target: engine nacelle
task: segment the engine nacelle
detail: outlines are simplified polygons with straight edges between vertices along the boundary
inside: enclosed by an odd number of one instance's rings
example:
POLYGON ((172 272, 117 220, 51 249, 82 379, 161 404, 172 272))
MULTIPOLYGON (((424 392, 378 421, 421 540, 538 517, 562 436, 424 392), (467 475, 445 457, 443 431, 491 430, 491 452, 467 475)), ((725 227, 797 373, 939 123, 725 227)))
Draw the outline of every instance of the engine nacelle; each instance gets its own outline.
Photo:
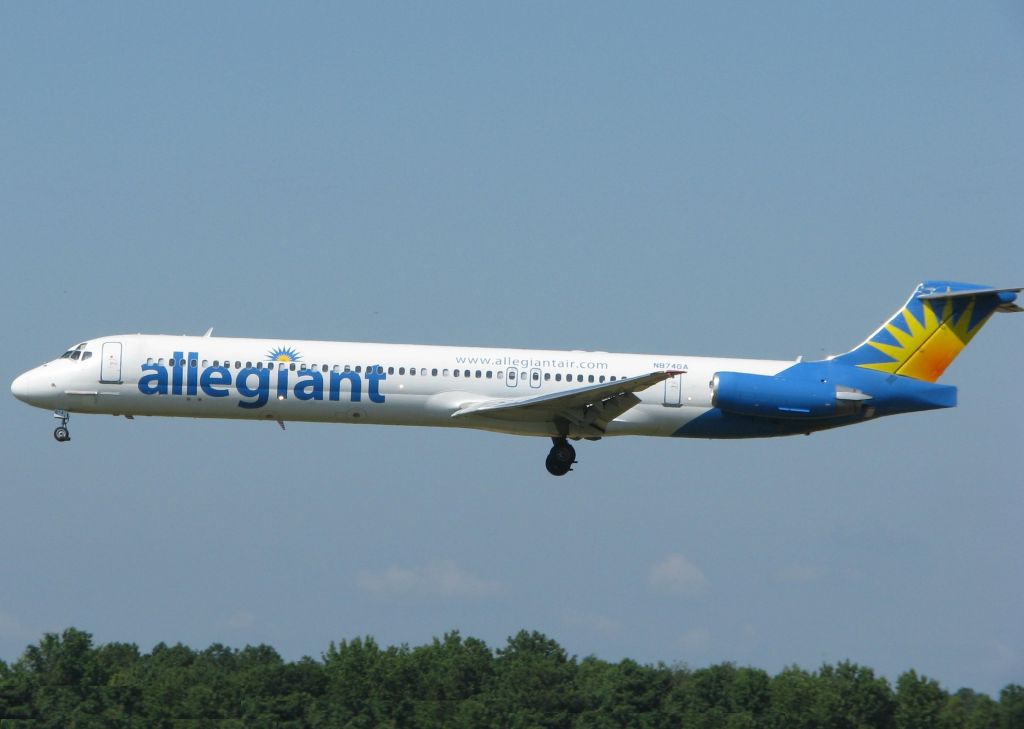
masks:
POLYGON ((770 376, 733 372, 717 372, 712 381, 712 405, 724 411, 751 416, 779 418, 824 418, 854 414, 859 410, 863 401, 870 398, 849 388, 840 387, 841 394, 838 398, 836 384, 808 378, 790 379, 780 376, 770 376))

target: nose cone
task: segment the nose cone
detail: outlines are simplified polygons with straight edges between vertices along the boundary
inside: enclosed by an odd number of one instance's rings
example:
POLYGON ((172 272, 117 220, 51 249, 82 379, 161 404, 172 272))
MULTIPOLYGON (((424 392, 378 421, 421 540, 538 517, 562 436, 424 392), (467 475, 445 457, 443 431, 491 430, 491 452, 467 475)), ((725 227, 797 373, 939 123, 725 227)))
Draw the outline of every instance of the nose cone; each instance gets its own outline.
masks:
POLYGON ((19 375, 11 384, 11 392, 18 399, 26 403, 39 407, 49 407, 49 402, 53 397, 52 389, 40 367, 19 375))
POLYGON ((11 384, 11 393, 18 399, 27 402, 30 395, 30 373, 26 372, 17 377, 11 384))

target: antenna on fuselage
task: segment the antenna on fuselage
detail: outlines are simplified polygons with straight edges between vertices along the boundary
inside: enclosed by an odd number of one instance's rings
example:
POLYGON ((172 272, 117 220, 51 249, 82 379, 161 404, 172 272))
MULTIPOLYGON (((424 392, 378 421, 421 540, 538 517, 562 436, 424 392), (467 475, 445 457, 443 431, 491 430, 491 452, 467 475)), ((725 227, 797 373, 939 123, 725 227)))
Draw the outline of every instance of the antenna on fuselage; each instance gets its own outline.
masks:
POLYGON ((213 331, 213 327, 209 327, 203 335, 203 337, 207 337, 207 338, 211 336, 213 331))

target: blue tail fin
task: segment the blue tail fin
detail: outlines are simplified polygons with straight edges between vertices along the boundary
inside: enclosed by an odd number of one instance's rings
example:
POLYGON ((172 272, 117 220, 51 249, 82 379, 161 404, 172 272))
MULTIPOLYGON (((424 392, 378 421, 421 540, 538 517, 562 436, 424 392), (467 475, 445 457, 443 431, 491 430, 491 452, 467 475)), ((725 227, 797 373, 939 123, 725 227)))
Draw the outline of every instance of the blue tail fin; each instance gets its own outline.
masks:
POLYGON ((1014 303, 1021 288, 999 289, 979 285, 948 281, 926 281, 917 287, 906 304, 860 345, 849 352, 832 358, 836 362, 891 373, 929 382, 936 382, 956 357, 995 312, 1023 311, 1014 303))

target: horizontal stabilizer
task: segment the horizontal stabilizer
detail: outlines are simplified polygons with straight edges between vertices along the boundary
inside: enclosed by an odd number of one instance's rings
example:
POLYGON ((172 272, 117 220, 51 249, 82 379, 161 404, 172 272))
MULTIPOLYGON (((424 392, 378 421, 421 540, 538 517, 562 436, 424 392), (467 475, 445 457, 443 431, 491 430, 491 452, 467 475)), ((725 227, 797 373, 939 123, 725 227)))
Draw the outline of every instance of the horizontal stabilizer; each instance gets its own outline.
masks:
POLYGON ((994 311, 1005 313, 1024 311, 1024 309, 1014 303, 1022 288, 981 288, 958 290, 937 291, 919 294, 915 297, 920 300, 952 300, 978 296, 995 296, 999 302, 994 311))

